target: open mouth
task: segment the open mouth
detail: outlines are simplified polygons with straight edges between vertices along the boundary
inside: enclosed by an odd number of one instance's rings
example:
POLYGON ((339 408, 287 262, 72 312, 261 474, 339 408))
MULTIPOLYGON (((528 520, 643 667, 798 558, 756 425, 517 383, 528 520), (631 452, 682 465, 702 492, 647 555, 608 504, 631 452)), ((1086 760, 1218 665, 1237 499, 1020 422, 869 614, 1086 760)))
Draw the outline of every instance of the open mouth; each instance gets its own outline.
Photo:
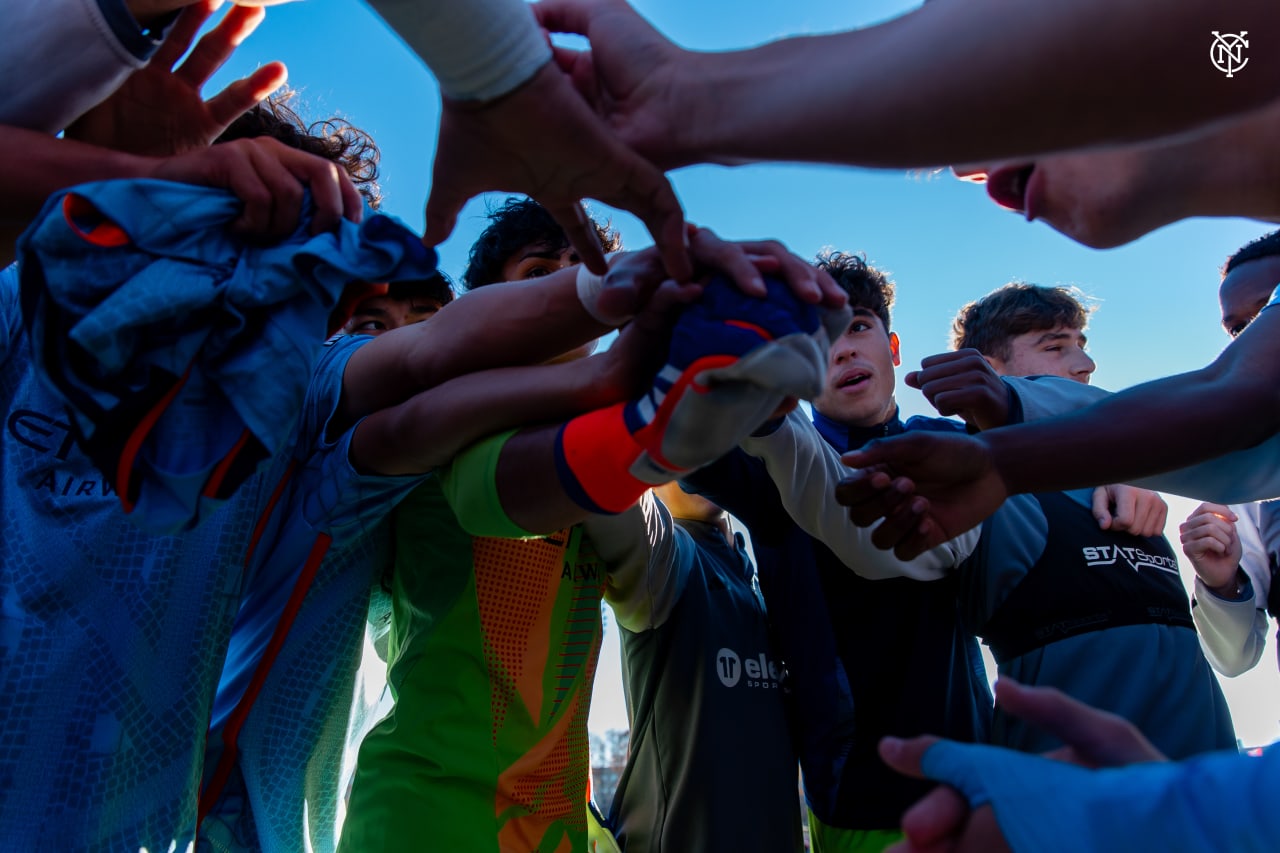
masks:
POLYGON ((855 372, 842 377, 838 383, 837 388, 842 390, 861 386, 870 380, 870 374, 866 372, 855 372))
POLYGON ((991 199, 1004 208, 1025 213, 1027 188, 1035 168, 1034 163, 1022 166, 1001 167, 988 174, 986 184, 987 192, 991 199))

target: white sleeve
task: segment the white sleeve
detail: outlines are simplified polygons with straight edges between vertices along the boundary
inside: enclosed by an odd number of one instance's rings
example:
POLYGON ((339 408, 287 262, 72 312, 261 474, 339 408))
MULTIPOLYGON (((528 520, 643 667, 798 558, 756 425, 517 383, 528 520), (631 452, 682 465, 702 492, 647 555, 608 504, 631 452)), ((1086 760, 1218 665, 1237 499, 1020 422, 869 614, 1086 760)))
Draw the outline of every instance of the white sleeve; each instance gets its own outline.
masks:
POLYGON ((0 28, 0 124, 53 133, 61 131, 82 114, 111 94, 133 71, 145 65, 158 43, 139 29, 121 0, 4 0, 3 24, 0 28))
POLYGON ((649 630, 665 623, 680 596, 691 566, 691 549, 679 549, 675 524, 666 506, 649 491, 634 506, 618 515, 592 515, 583 521, 584 530, 608 569, 605 599, 613 609, 618 624, 633 632, 649 630))
POLYGON ((1193 589, 1194 606, 1192 613, 1205 655, 1214 669, 1228 677, 1238 676, 1257 664, 1263 653, 1268 625, 1266 612, 1262 605, 1269 587, 1269 563, 1260 530, 1259 508, 1257 504, 1231 506, 1239 519, 1235 526, 1242 548, 1240 567, 1249 579, 1248 596, 1241 600, 1228 600, 1215 595, 1197 576, 1193 589))
POLYGON ((1023 421, 1028 422, 1070 413, 1091 405, 1111 395, 1109 391, 1090 385, 1057 377, 1042 376, 1033 378, 1021 377, 1002 377, 1004 381, 1018 397, 1022 409, 1023 421))
POLYGON ((511 91, 532 77, 551 57, 551 50, 528 5, 522 0, 368 0, 369 4, 428 66, 437 79, 443 94, 455 100, 491 100, 511 91))
POLYGON ((908 561, 902 561, 872 544, 871 536, 875 528, 860 528, 851 521, 845 508, 834 500, 836 484, 853 470, 843 464, 837 451, 824 441, 807 417, 796 410, 788 415, 780 427, 769 435, 749 437, 741 443, 744 451, 763 460, 789 515, 801 529, 831 549, 842 562, 860 576, 870 579, 908 577, 918 580, 935 580, 945 575, 974 550, 981 528, 975 528, 908 561))

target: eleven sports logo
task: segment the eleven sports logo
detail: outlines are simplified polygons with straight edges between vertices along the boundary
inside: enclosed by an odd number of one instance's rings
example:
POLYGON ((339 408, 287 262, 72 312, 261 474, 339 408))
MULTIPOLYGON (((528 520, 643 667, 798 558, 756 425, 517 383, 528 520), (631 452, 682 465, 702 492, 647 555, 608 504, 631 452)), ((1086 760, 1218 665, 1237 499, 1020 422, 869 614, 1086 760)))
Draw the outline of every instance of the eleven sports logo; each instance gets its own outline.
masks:
POLYGON ((764 653, 743 660, 734 650, 727 648, 720 648, 715 657, 715 667, 718 678, 725 687, 733 688, 745 677, 746 681, 745 686, 749 688, 779 689, 781 680, 781 671, 776 662, 770 661, 764 653))

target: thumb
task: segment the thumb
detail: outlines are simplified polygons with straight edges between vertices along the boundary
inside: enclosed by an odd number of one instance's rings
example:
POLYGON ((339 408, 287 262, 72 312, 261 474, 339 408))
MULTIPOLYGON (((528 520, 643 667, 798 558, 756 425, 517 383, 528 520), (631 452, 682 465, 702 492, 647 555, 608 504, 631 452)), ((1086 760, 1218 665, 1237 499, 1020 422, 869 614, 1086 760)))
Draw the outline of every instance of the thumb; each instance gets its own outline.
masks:
POLYGON ((923 774, 922 763, 925 753, 935 744, 939 742, 939 737, 926 735, 907 739, 901 739, 893 737, 886 737, 881 739, 878 746, 879 755, 890 768, 903 775, 913 778, 921 779, 928 778, 923 774))
POLYGON ((1109 530, 1114 519, 1110 510, 1110 492, 1106 486, 1095 487, 1092 497, 1092 512, 1101 530, 1109 530))
POLYGON ((432 185, 425 211, 425 228, 423 238, 424 245, 431 247, 438 245, 448 238, 455 226, 460 211, 470 196, 459 186, 436 170, 433 176, 432 185))

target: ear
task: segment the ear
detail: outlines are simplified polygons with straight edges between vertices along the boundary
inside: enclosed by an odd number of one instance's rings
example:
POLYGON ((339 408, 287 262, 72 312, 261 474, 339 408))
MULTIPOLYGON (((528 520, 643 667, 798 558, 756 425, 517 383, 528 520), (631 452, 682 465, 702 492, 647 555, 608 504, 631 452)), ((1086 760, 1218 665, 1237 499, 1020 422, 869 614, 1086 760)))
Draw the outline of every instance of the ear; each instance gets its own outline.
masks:
POLYGON ((1006 374, 1004 360, 996 356, 988 355, 984 355, 983 357, 996 373, 1001 376, 1005 376, 1006 374))
POLYGON ((896 332, 889 332, 889 341, 893 364, 896 368, 901 365, 900 346, 900 341, 896 332))

